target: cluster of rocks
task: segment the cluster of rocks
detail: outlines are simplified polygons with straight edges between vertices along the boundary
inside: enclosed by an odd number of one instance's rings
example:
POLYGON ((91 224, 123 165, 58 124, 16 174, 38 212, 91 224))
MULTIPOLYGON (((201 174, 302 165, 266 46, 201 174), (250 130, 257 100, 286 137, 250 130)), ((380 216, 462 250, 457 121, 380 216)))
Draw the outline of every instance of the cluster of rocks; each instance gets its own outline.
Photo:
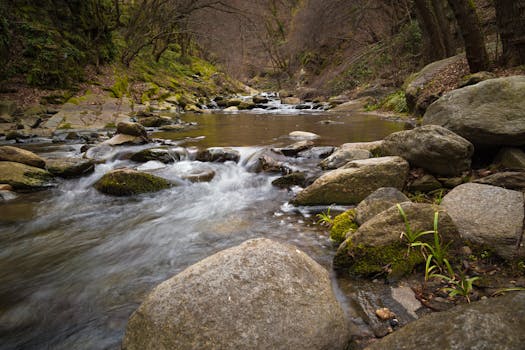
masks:
MULTIPOLYGON (((378 142, 346 144, 338 148, 314 147, 312 140, 302 140, 282 148, 261 150, 246 161, 246 167, 253 171, 281 172, 285 175, 275 181, 276 185, 286 187, 300 185, 305 187, 292 201, 297 205, 356 205, 355 209, 336 218, 334 225, 341 243, 334 259, 334 268, 357 275, 370 276, 387 273, 400 277, 424 261, 420 254, 407 254, 407 243, 401 241, 400 234, 407 228, 399 209, 408 217, 413 232, 433 230, 437 211, 439 232, 443 240, 462 245, 466 243, 487 248, 506 260, 525 256, 521 243, 523 234, 524 206, 525 153, 520 147, 524 146, 525 118, 525 76, 489 81, 445 95, 428 109, 421 127, 393 134, 378 142), (472 176, 472 160, 475 150, 483 152, 486 146, 497 146, 501 149, 492 167, 507 170, 477 179, 472 176), (401 191, 407 189, 428 192, 438 189, 449 192, 435 204, 414 203, 401 191), (484 104, 494 100, 475 101, 481 95, 507 91, 507 95, 496 98, 505 106, 493 107, 491 115, 484 104), (318 172, 295 170, 293 159, 316 159, 318 172)), ((123 344, 124 349, 157 348, 162 344, 168 347, 186 348, 203 347, 207 344, 227 348, 241 347, 274 348, 342 349, 347 347, 348 335, 339 305, 335 302, 325 271, 296 249, 266 240, 255 240, 215 254, 156 287, 130 319, 123 344)), ((521 330, 525 322, 524 293, 518 293, 494 300, 484 300, 425 317, 370 345, 369 349, 438 347, 455 349, 466 348, 492 348, 506 344, 511 348, 519 348, 525 339, 521 330)), ((378 309, 375 315, 388 319, 395 314, 386 309, 378 309)))

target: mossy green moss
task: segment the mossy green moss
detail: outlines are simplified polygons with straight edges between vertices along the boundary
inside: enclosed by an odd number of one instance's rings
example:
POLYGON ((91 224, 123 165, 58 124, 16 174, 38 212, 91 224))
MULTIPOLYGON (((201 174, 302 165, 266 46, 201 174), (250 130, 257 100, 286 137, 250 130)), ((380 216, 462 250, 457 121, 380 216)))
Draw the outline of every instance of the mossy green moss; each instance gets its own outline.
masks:
POLYGON ((334 218, 330 233, 330 239, 336 244, 340 244, 345 240, 346 234, 350 231, 354 231, 359 227, 354 220, 356 215, 355 210, 351 209, 339 215, 334 218))
POLYGON ((150 192, 156 192, 170 187, 171 185, 167 180, 147 173, 144 173, 128 169, 119 169, 106 174, 93 186, 99 191, 103 193, 115 196, 127 196, 150 192))
POLYGON ((350 238, 342 244, 334 258, 334 267, 340 270, 344 269, 351 275, 366 277, 373 276, 380 274, 387 274, 398 277, 411 273, 417 265, 424 263, 424 259, 422 255, 419 251, 413 250, 407 255, 407 246, 403 241, 395 242, 389 245, 378 247, 366 246, 361 244, 355 245, 350 238))

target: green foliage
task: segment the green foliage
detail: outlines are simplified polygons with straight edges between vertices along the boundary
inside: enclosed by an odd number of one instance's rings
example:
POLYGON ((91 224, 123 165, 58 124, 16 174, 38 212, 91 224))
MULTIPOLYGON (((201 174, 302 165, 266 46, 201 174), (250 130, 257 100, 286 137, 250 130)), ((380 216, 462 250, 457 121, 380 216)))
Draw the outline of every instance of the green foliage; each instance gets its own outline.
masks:
POLYGON ((478 277, 469 277, 462 274, 458 280, 457 278, 439 274, 433 274, 432 277, 439 278, 446 281, 450 286, 442 289, 447 292, 448 292, 449 296, 453 298, 457 296, 461 296, 465 298, 469 304, 470 302, 470 295, 473 290, 473 283, 480 278, 478 277))
POLYGON ((129 87, 130 89, 129 81, 128 77, 125 75, 122 76, 118 76, 117 75, 115 84, 109 89, 111 93, 112 97, 119 98, 121 98, 127 95, 129 95, 129 87))
POLYGON ((337 78, 333 81, 333 88, 334 92, 340 92, 346 90, 350 90, 355 88, 366 82, 369 78, 373 76, 373 72, 368 62, 364 61, 360 61, 353 64, 337 78))
POLYGON ((323 226, 326 226, 331 227, 334 221, 331 215, 330 216, 331 207, 329 207, 326 212, 323 212, 316 215, 316 216, 318 219, 317 223, 323 226))
POLYGON ((384 99, 380 105, 383 109, 391 111, 398 113, 408 113, 408 108, 406 100, 404 91, 401 90, 389 95, 384 99))
POLYGON ((436 231, 424 231, 416 232, 412 229, 409 221, 407 216, 405 212, 399 203, 396 205, 405 225, 405 231, 401 233, 400 238, 405 238, 408 243, 407 256, 410 252, 410 249, 420 243, 418 240, 422 237, 428 234, 435 232, 436 231))

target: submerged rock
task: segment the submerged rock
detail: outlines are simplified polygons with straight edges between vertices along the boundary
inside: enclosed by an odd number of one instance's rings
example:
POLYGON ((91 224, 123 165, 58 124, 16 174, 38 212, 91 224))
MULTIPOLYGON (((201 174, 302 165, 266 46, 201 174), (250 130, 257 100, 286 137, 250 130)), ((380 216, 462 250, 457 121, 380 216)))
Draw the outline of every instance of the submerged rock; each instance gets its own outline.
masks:
POLYGON ((106 174, 98 181, 93 185, 97 190, 103 193, 115 196, 127 196, 150 192, 156 192, 173 186, 167 180, 150 174, 137 171, 130 169, 118 169, 109 172, 106 174))
POLYGON ((95 163, 93 160, 85 159, 63 158, 58 159, 48 159, 46 163, 48 171, 53 175, 65 178, 70 178, 82 176, 93 172, 95 168, 95 163))
POLYGON ((487 80, 475 85, 452 91, 446 94, 430 106, 423 119, 423 124, 441 125, 470 141, 476 146, 486 146, 503 145, 514 146, 525 145, 525 76, 514 76, 487 80))
POLYGON ((524 213, 524 194, 520 192, 482 184, 468 183, 456 187, 444 197, 441 205, 447 212, 455 223, 462 238, 492 250, 505 259, 511 259, 517 256, 525 256, 524 248, 517 249, 523 233, 524 213))
POLYGON ((496 298, 491 298, 473 303, 458 306, 446 312, 433 313, 407 325, 394 333, 368 346, 366 350, 401 349, 411 350, 430 349, 447 349, 452 350, 475 349, 521 349, 525 343, 525 298, 525 292, 519 292, 496 298))
POLYGON ((227 349, 334 349, 345 349, 349 337, 343 312, 333 292, 328 272, 304 253, 294 247, 263 239, 255 239, 208 257, 161 284, 152 291, 129 320, 122 346, 123 350, 174 349, 202 349, 206 348, 227 349))
POLYGON ((17 147, 7 146, 0 146, 0 161, 6 161, 19 163, 31 166, 44 169, 46 165, 46 161, 34 153, 17 147))
POLYGON ((10 185, 15 191, 32 191, 41 190, 50 187, 53 176, 48 172, 42 169, 20 163, 5 161, 0 161, 0 183, 10 185))
POLYGON ((470 169, 472 154, 473 156, 474 148, 470 142, 450 131, 440 126, 434 125, 428 125, 410 130, 397 132, 385 137, 381 150, 382 155, 394 155, 403 157, 414 167, 420 167, 425 169, 434 174, 449 176, 455 176, 470 169))
POLYGON ((324 174, 312 184, 298 194, 293 202, 297 205, 305 205, 356 204, 380 187, 394 187, 399 189, 403 188, 408 175, 409 167, 408 163, 400 157, 383 157, 354 161, 349 163, 342 168, 334 170, 324 174))

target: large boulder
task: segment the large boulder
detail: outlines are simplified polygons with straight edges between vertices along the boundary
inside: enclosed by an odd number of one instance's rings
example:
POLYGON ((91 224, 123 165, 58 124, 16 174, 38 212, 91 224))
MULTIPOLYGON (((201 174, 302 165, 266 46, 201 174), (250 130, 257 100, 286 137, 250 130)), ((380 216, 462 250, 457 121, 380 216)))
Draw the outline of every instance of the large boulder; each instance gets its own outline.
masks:
POLYGON ((123 342, 122 350, 195 349, 346 349, 348 334, 342 310, 333 292, 328 272, 304 253, 294 247, 277 243, 267 239, 254 239, 206 258, 156 287, 146 298, 129 320, 123 342))
POLYGON ((9 146, 0 146, 0 161, 6 161, 15 162, 43 169, 46 165, 45 160, 40 157, 32 152, 20 148, 9 146))
MULTIPOLYGON (((334 258, 334 268, 348 270, 352 275, 370 276, 386 272, 384 266, 389 266, 391 275, 398 277, 411 272, 416 265, 423 262, 423 258, 419 250, 412 249, 407 256, 407 250, 408 244, 407 240, 401 237, 401 233, 406 231, 405 222, 397 206, 394 205, 366 222, 355 231, 348 234, 345 241, 340 245, 334 258)), ((406 202, 400 204, 409 222, 412 232, 419 232, 433 230, 434 216, 437 208, 430 204, 406 202)), ((450 217, 445 212, 439 211, 438 232, 444 240, 452 242, 455 238, 456 228, 450 217)), ((433 235, 429 234, 420 238, 421 241, 432 241, 433 235)))
POLYGON ((525 145, 525 76, 515 76, 488 80, 475 85, 452 91, 442 97, 430 106, 423 118, 423 125, 431 124, 440 125, 454 132, 470 141, 476 146, 512 145, 516 146, 525 145))
POLYGON ((115 196, 127 196, 150 192, 156 192, 170 187, 172 185, 168 181, 162 178, 149 174, 130 169, 117 169, 107 173, 93 185, 99 191, 103 193, 115 196))
POLYGON ((93 172, 95 168, 95 161, 88 159, 62 158, 58 158, 54 159, 48 159, 46 163, 47 165, 47 170, 53 175, 65 178, 70 178, 79 177, 93 172))
POLYGON ((357 204, 377 189, 383 187, 394 187, 398 189, 402 189, 407 179, 409 168, 408 162, 400 157, 383 157, 381 158, 374 158, 350 162, 342 168, 334 170, 324 174, 312 184, 299 193, 294 200, 294 204, 299 205, 319 205, 342 204, 357 204))
POLYGON ((473 145, 468 141, 454 133, 440 126, 434 125, 428 125, 411 130, 396 132, 386 137, 382 145, 381 152, 384 155, 396 155, 405 158, 414 167, 420 167, 425 169, 432 173, 447 176, 453 176, 458 175, 465 171, 470 169, 471 160, 474 150, 473 145))
POLYGON ((407 325, 394 333, 368 346, 365 350, 400 349, 410 350, 431 349, 445 349, 452 350, 475 349, 522 349, 525 343, 525 298, 525 292, 519 292, 496 298, 491 298, 470 304, 461 305, 445 312, 433 313, 407 325))
POLYGON ((35 191, 50 187, 53 176, 48 172, 42 169, 20 163, 5 161, 0 161, 0 183, 10 185, 14 190, 21 191, 35 191))
POLYGON ((456 225, 461 236, 465 239, 494 251, 500 256, 507 259, 512 259, 519 253, 524 256, 525 252, 516 250, 523 234, 524 212, 524 194, 520 192, 482 184, 468 183, 456 187, 444 197, 441 205, 451 217, 456 225))
POLYGON ((359 203, 355 210, 356 213, 355 220, 359 225, 361 225, 378 214, 388 209, 398 203, 408 202, 410 201, 408 197, 396 188, 388 187, 384 187, 378 189, 368 196, 362 201, 359 203))

